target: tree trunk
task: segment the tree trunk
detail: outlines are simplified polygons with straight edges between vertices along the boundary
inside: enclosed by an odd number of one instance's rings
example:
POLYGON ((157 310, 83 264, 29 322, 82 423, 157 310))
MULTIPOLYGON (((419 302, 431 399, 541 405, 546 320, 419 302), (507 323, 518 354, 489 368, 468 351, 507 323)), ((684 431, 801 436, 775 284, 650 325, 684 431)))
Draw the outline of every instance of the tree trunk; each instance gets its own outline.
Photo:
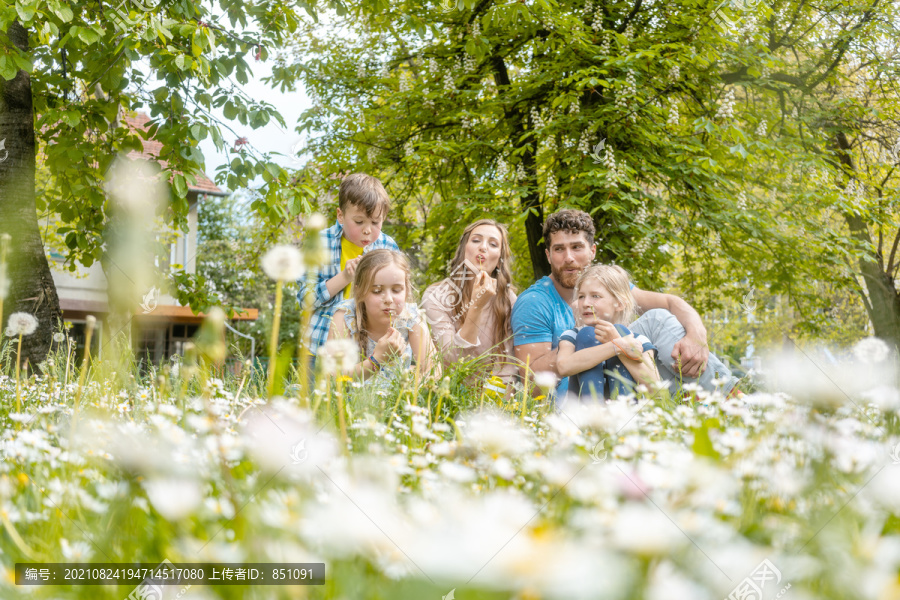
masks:
MULTIPOLYGON (((887 341, 896 348, 900 348, 900 297, 890 273, 886 273, 878 256, 863 256, 859 261, 859 268, 866 286, 866 296, 863 300, 873 325, 875 336, 887 341)), ((873 243, 866 222, 861 218, 851 213, 845 213, 843 216, 854 239, 871 247, 873 243)), ((835 135, 833 142, 841 163, 849 173, 856 173, 855 165, 849 153, 850 147, 849 141, 844 133, 840 132, 835 135)))
POLYGON ((526 171, 533 180, 534 185, 531 190, 521 201, 522 207, 526 209, 531 209, 525 220, 525 229, 535 280, 551 273, 545 252, 545 245, 542 240, 544 215, 542 206, 537 188, 537 180, 535 158, 531 150, 522 155, 526 171))
MULTIPOLYGON (((535 280, 551 273, 545 253, 545 246, 542 241, 544 216, 543 209, 537 189, 537 177, 534 147, 534 140, 524 141, 524 130, 522 126, 523 114, 518 110, 507 113, 506 117, 512 124, 512 133, 509 138, 516 141, 524 151, 522 155, 522 164, 532 183, 531 191, 521 199, 521 208, 530 210, 525 220, 525 230, 535 280)), ((502 58, 495 55, 492 59, 492 66, 494 73, 494 80, 501 95, 509 87, 510 81, 507 69, 502 58)))
MULTIPOLYGON (((36 317, 39 324, 35 333, 23 339, 22 352, 34 369, 45 358, 50 348, 53 333, 62 319, 59 301, 44 250, 37 219, 35 200, 35 181, 36 159, 35 132, 30 75, 20 69, 13 80, 7 81, 0 78, 0 141, 4 141, 5 150, 0 150, 0 232, 9 233, 12 237, 8 259, 8 272, 10 280, 10 295, 4 303, 4 321, 13 312, 27 312, 36 317)), ((8 48, 14 46, 23 51, 28 51, 28 38, 26 30, 17 22, 13 22, 3 40, 3 45, 8 48)))

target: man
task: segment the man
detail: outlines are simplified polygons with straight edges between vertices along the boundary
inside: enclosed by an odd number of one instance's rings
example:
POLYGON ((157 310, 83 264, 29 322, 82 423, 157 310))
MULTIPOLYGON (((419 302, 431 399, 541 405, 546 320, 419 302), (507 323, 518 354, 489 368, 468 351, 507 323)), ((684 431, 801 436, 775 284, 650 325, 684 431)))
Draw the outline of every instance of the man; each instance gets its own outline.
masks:
MULTIPOLYGON (((595 228, 589 214, 576 210, 561 210, 547 217, 542 231, 552 275, 541 279, 519 295, 511 313, 515 356, 535 372, 548 371, 555 373, 559 334, 575 326, 574 316, 570 307, 575 283, 582 270, 591 264, 596 254, 595 228)), ((657 361, 662 379, 670 381, 670 389, 675 392, 682 379, 687 382, 694 381, 712 390, 712 378, 717 377, 728 379, 724 392, 729 393, 736 382, 725 365, 714 356, 710 359, 707 343, 707 333, 697 312, 683 300, 670 294, 652 292, 632 287, 632 294, 643 316, 628 326, 633 333, 645 335, 658 347, 657 361)), ((556 396, 561 399, 568 389, 568 379, 562 378, 556 388, 556 396)))

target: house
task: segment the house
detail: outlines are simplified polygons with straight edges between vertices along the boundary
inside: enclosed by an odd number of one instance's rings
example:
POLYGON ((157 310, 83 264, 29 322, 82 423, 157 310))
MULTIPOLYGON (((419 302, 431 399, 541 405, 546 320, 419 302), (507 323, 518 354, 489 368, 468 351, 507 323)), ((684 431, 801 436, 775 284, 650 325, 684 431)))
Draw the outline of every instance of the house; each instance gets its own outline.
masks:
MULTIPOLYGON (((184 345, 195 333, 204 316, 193 312, 189 307, 180 305, 176 299, 153 288, 145 296, 141 307, 136 309, 132 322, 132 339, 135 352, 138 357, 157 364, 171 356, 182 354, 184 345)), ((51 271, 56 287, 64 320, 71 323, 70 336, 82 349, 84 342, 84 324, 87 316, 92 315, 101 321, 108 312, 107 281, 99 262, 87 268, 79 265, 77 271, 72 272, 60 266, 66 257, 53 253, 50 261, 51 271)), ((161 232, 170 241, 168 256, 157 257, 157 266, 182 265, 188 273, 196 273, 196 253, 198 245, 198 210, 202 201, 209 196, 223 196, 227 193, 217 187, 205 174, 201 174, 188 191, 189 212, 187 233, 176 231, 161 232)), ((162 144, 151 140, 143 140, 143 152, 130 152, 127 158, 157 160, 162 144)), ((146 114, 138 113, 125 119, 128 125, 135 129, 147 130, 150 119, 146 114)), ((102 355, 105 341, 102 337, 102 328, 98 328, 92 347, 92 353, 102 355)), ((243 310, 234 320, 257 320, 259 309, 249 308, 243 310)))

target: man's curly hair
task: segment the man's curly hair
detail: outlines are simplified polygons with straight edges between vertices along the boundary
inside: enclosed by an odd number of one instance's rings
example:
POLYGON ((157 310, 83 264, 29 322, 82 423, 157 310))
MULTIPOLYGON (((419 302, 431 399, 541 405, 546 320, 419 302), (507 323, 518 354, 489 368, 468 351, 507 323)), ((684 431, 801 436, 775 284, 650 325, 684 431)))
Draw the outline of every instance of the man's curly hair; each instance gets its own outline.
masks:
POLYGON ((589 244, 594 244, 596 231, 592 219, 588 213, 580 210, 563 209, 551 214, 545 221, 543 228, 543 232, 544 244, 549 247, 551 234, 560 231, 564 231, 570 233, 584 232, 589 244))

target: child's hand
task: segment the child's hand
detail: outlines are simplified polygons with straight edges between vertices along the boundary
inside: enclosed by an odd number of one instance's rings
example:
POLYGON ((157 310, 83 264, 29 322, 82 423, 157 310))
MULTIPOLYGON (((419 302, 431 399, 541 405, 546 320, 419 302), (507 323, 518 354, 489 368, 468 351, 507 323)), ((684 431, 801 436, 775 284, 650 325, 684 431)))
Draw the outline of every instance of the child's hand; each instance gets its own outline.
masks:
POLYGON ((401 353, 406 344, 400 332, 391 326, 384 335, 380 338, 376 344, 373 354, 378 362, 384 362, 394 355, 397 355, 401 353))
POLYGON ((489 304, 491 300, 497 295, 497 280, 492 277, 485 271, 482 271, 475 277, 472 295, 473 302, 472 307, 479 309, 483 308, 489 304))
POLYGON ((355 274, 355 270, 358 263, 362 257, 358 257, 347 261, 345 268, 343 272, 349 284, 352 282, 355 274))
POLYGON ((638 361, 642 360, 643 346, 635 337, 633 333, 629 335, 618 339, 614 343, 619 351, 630 359, 638 361))
POLYGON ((614 324, 603 320, 599 320, 594 326, 595 330, 595 339, 600 343, 605 343, 622 336, 615 327, 614 324))

